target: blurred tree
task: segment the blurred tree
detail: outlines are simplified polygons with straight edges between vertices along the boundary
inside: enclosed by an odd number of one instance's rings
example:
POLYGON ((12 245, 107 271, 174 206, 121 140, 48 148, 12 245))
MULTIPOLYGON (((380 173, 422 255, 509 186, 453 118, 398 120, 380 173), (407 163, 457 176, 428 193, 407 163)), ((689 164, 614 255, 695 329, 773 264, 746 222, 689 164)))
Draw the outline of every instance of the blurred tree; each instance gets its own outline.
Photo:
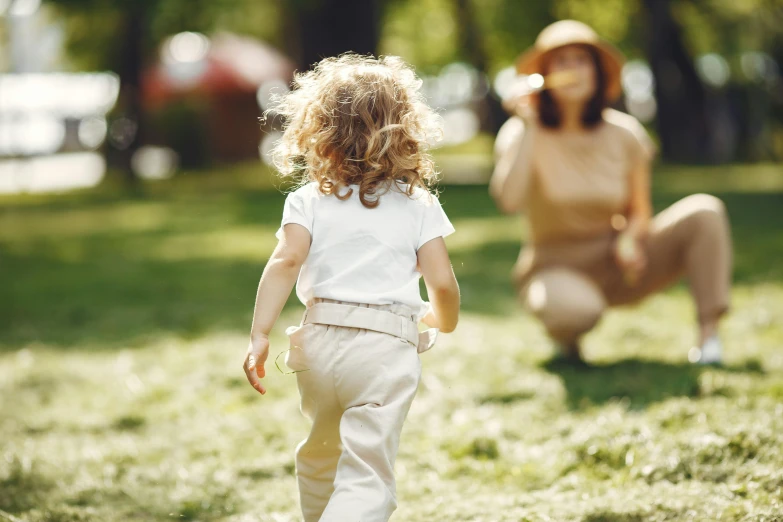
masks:
POLYGON ((655 95, 658 109, 656 122, 660 138, 662 156, 668 160, 692 162, 712 159, 712 152, 714 140, 713 128, 709 123, 706 92, 694 66, 693 60, 685 45, 681 28, 673 17, 670 0, 644 0, 649 22, 648 58, 656 81, 655 95))
POLYGON ((70 56, 77 67, 90 70, 111 70, 119 74, 121 87, 119 97, 110 124, 110 140, 114 147, 110 148, 109 160, 114 167, 122 171, 130 185, 136 185, 130 159, 145 137, 145 122, 140 89, 142 72, 145 65, 151 62, 161 41, 169 35, 183 31, 196 31, 207 32, 216 28, 252 34, 268 41, 278 42, 280 38, 278 25, 280 0, 134 0, 130 2, 123 0, 48 0, 63 13, 68 28, 70 56))
POLYGON ((306 69, 324 57, 335 56, 350 51, 362 54, 376 54, 380 35, 382 8, 382 0, 289 0, 286 4, 283 13, 286 20, 287 48, 302 69, 306 69))
POLYGON ((123 5, 110 0, 50 0, 64 11, 70 22, 72 49, 80 59, 84 53, 89 56, 85 61, 100 68, 107 68, 116 72, 120 79, 120 92, 109 129, 110 142, 114 145, 115 154, 110 154, 109 160, 115 166, 121 169, 130 185, 135 186, 135 178, 131 165, 131 158, 138 146, 144 127, 142 117, 140 88, 142 67, 145 54, 145 39, 148 33, 150 15, 154 0, 139 0, 123 5))
POLYGON ((164 37, 182 31, 210 32, 219 29, 255 36, 283 48, 304 68, 326 56, 348 51, 401 55, 425 74, 435 73, 448 63, 465 60, 491 76, 513 63, 519 53, 532 44, 540 29, 557 19, 572 18, 585 21, 632 58, 646 56, 653 69, 657 82, 658 124, 665 159, 696 161, 714 158, 722 143, 716 133, 715 114, 730 114, 735 127, 749 129, 738 134, 747 144, 770 134, 770 114, 781 114, 781 83, 765 85, 746 76, 745 52, 766 50, 783 64, 783 0, 539 0, 522 2, 515 0, 132 0, 47 0, 63 12, 69 32, 70 56, 80 68, 114 70, 120 74, 123 87, 117 113, 139 122, 136 138, 120 157, 127 173, 130 154, 144 133, 137 88, 141 67, 150 61, 164 37), (710 51, 726 57, 732 69, 730 93, 703 84, 694 64, 697 57, 710 51))
POLYGON ((454 0, 457 16, 459 31, 459 40, 460 54, 464 56, 467 62, 472 64, 476 69, 486 72, 488 67, 488 60, 481 35, 481 30, 476 19, 476 10, 474 4, 469 0, 454 0))
POLYGON ((380 54, 398 55, 415 65, 421 73, 429 74, 435 73, 445 65, 458 59, 458 41, 457 22, 453 0, 390 0, 386 5, 379 46, 380 54))
POLYGON ((462 36, 463 48, 460 55, 469 59, 473 51, 465 46, 473 45, 471 41, 480 41, 486 62, 485 73, 493 75, 502 69, 514 63, 519 53, 533 44, 538 32, 544 27, 555 20, 553 13, 553 4, 549 2, 520 2, 513 0, 456 0, 460 3, 468 3, 471 9, 464 8, 474 20, 476 35, 462 36))
MULTIPOLYGON (((687 30, 683 34, 694 56, 715 53, 726 58, 729 66, 727 83, 722 89, 712 89, 711 97, 723 100, 721 106, 709 109, 711 113, 726 113, 731 122, 729 132, 735 140, 731 152, 734 158, 749 160, 780 159, 783 155, 783 79, 779 73, 783 59, 783 0, 680 0, 672 5, 674 15, 687 30)), ((719 130, 727 126, 725 121, 715 126, 719 130)))

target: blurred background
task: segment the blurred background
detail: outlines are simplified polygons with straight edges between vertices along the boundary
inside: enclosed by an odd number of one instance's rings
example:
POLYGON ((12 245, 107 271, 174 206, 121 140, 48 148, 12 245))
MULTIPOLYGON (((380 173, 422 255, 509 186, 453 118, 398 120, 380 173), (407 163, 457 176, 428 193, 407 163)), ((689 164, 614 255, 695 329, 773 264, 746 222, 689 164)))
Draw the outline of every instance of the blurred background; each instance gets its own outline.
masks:
POLYGON ((261 127, 257 119, 270 105, 270 94, 287 89, 294 70, 306 68, 320 58, 346 51, 399 55, 417 67, 430 103, 440 110, 447 124, 443 145, 449 151, 467 155, 456 162, 444 158, 443 170, 448 181, 485 180, 491 167, 487 154, 491 138, 505 119, 497 100, 512 79, 514 58, 532 43, 539 30, 556 19, 573 18, 586 22, 625 52, 629 60, 623 72, 624 96, 619 107, 646 123, 660 141, 663 161, 709 164, 779 160, 783 155, 783 3, 779 0, 468 0, 370 0, 363 2, 296 0, 140 0, 128 3, 108 0, 2 0, 0 38, 0 192, 85 186, 97 183, 109 168, 129 179, 170 177, 181 169, 202 169, 263 158, 277 135, 274 117, 261 127))
MULTIPOLYGON (((258 279, 273 248, 285 196, 266 155, 282 123, 273 111, 259 124, 274 94, 287 90, 294 71, 343 51, 400 55, 415 66, 429 101, 445 118, 445 137, 433 153, 443 177, 439 197, 458 232, 446 240, 463 295, 460 328, 423 357, 424 377, 406 425, 397 467, 400 508, 393 521, 508 521, 657 522, 671 520, 781 521, 783 502, 783 0, 0 0, 0 520, 15 522, 106 522, 163 520, 277 522, 299 520, 292 451, 309 427, 299 413, 295 378, 267 365, 267 395, 262 398, 246 383, 241 367, 258 279), (693 339, 693 305, 683 284, 656 295, 634 309, 612 310, 585 340, 586 371, 552 364, 552 346, 540 325, 520 310, 508 276, 526 236, 523 217, 499 215, 487 192, 495 133, 505 119, 498 98, 514 79, 512 63, 546 25, 562 17, 585 21, 627 55, 619 107, 641 120, 660 147, 652 179, 656 212, 694 191, 715 194, 727 204, 735 248, 733 307, 721 330, 727 353, 723 368, 697 367, 686 362, 693 339)), ((272 335, 272 358, 288 348, 283 330, 299 321, 303 307, 292 297, 272 335)))

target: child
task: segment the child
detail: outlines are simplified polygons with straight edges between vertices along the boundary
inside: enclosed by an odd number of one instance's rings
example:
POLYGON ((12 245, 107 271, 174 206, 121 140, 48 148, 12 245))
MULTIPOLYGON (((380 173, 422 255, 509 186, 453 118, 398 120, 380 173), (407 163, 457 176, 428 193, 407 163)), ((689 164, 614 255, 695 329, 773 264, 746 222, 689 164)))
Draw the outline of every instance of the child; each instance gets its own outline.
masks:
POLYGON ((350 54, 323 60, 312 71, 297 75, 292 92, 283 97, 277 110, 287 119, 284 135, 274 151, 275 162, 284 176, 298 176, 305 184, 287 196, 276 248, 265 268, 258 289, 250 343, 243 367, 250 382, 261 394, 267 392, 258 379, 264 377, 269 348, 268 336, 296 281, 298 298, 307 306, 301 326, 287 330, 292 344, 285 361, 297 374, 302 413, 313 421, 311 433, 296 449, 296 470, 305 522, 387 521, 396 507, 393 467, 403 423, 418 387, 421 369, 418 353, 431 347, 436 329, 448 333, 456 328, 459 310, 459 291, 443 238, 455 231, 436 198, 426 188, 436 175, 426 144, 438 132, 437 119, 418 91, 420 82, 404 62, 395 56, 377 59, 350 54), (419 293, 419 277, 423 276, 432 305, 424 306, 419 293), (418 334, 419 319, 434 329, 418 334))

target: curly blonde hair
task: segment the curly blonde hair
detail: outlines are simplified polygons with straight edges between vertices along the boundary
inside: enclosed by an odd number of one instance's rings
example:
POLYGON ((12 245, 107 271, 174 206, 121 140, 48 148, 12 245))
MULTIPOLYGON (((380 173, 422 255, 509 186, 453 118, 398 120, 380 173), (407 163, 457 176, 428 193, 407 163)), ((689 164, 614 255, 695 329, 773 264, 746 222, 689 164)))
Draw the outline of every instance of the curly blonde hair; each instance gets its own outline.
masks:
POLYGON ((285 121, 283 135, 271 152, 274 163, 283 177, 292 177, 302 184, 315 180, 323 194, 332 194, 343 200, 350 197, 354 190, 341 191, 351 185, 358 185, 361 203, 368 208, 376 207, 383 193, 398 186, 393 180, 408 184, 405 192, 410 198, 418 186, 428 191, 437 176, 433 160, 428 151, 430 143, 440 138, 440 119, 427 104, 419 89, 421 82, 410 67, 400 57, 390 56, 378 58, 350 53, 321 60, 311 71, 295 75, 292 91, 277 99, 274 111, 282 115, 285 121))

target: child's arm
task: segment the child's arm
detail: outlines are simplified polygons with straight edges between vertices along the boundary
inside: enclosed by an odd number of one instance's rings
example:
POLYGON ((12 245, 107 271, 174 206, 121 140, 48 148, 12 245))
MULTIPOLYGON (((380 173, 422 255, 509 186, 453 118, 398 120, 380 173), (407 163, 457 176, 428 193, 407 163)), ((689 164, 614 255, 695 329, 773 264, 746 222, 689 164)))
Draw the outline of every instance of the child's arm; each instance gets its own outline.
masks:
POLYGON ((264 269, 257 292, 249 345, 243 366, 248 380, 253 387, 263 395, 266 391, 258 379, 265 376, 264 365, 268 356, 269 346, 268 336, 283 308, 297 279, 301 267, 308 255, 311 239, 309 231, 303 226, 296 224, 286 224, 282 230, 282 237, 264 269))
POLYGON ((432 309, 431 313, 424 317, 425 324, 438 328, 445 333, 453 332, 456 327, 459 315, 460 297, 458 284, 453 272, 445 242, 442 237, 437 237, 421 246, 417 253, 419 266, 424 279, 432 309))

